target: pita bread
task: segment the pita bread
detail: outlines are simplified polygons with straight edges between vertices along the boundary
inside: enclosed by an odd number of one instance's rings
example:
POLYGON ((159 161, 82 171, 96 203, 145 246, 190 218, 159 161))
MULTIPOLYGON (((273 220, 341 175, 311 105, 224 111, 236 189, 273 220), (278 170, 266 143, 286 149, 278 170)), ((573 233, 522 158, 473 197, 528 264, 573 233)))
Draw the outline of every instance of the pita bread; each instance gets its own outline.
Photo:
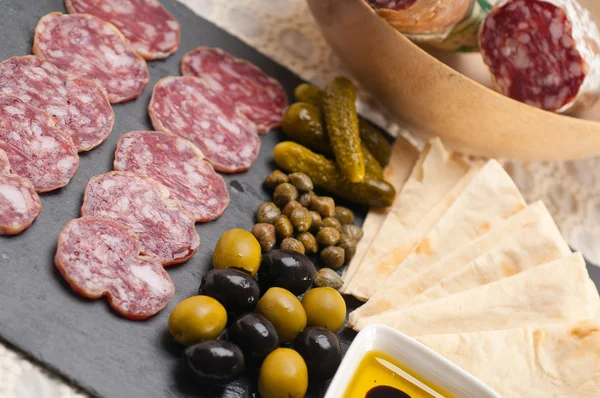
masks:
POLYGON ((397 288, 404 281, 413 277, 458 249, 466 245, 502 223, 511 216, 526 208, 526 203, 512 180, 497 161, 490 159, 470 182, 448 209, 433 228, 403 262, 398 265, 394 271, 367 303, 350 314, 350 325, 352 325, 362 316, 374 315, 394 308, 395 298, 397 288))
POLYGON ((363 300, 367 300, 392 272, 394 268, 382 267, 378 266, 379 261, 390 251, 401 246, 404 258, 431 228, 447 208, 449 204, 439 211, 437 216, 426 223, 421 223, 423 219, 469 171, 470 167, 467 162, 447 152, 438 137, 430 141, 412 170, 410 177, 400 192, 396 197, 383 223, 350 282, 343 291, 363 300))
MULTIPOLYGON (((419 155, 419 151, 412 145, 402 137, 398 137, 393 144, 389 163, 384 170, 384 179, 392 185, 399 193, 408 178, 419 155)), ((362 226, 363 230, 363 237, 357 246, 357 250, 353 258, 344 271, 343 279, 344 283, 349 282, 358 268, 368 249, 384 221, 386 216, 391 208, 374 208, 369 211, 362 226)), ((340 289, 340 293, 344 291, 346 284, 340 289)))
POLYGON ((597 291, 587 272, 585 261, 579 252, 556 261, 535 267, 514 276, 444 298, 401 310, 394 310, 374 316, 360 318, 354 328, 358 331, 369 324, 384 324, 411 336, 430 334, 461 333, 480 331, 506 329, 569 322, 585 319, 593 319, 600 306, 600 299, 597 291))
POLYGON ((419 336, 420 341, 484 382, 504 398, 525 398, 529 397, 562 398, 566 397, 593 398, 600 396, 600 324, 596 321, 582 321, 582 322, 531 328, 458 334, 419 336))

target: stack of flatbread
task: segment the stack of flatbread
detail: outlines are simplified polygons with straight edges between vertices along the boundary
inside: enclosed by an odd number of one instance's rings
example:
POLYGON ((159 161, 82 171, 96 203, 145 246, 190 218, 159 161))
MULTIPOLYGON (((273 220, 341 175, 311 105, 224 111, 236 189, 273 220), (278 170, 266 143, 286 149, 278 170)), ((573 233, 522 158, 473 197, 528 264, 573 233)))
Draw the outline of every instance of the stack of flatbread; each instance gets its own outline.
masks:
POLYGON ((384 324, 416 338, 482 380, 504 397, 600 397, 600 322, 596 320, 600 307, 599 293, 589 277, 584 259, 579 253, 572 253, 543 203, 537 202, 527 205, 515 184, 497 161, 477 162, 468 161, 446 150, 438 138, 431 140, 420 154, 402 140, 397 140, 386 176, 399 192, 391 208, 371 211, 364 222, 365 235, 343 277, 344 285, 339 291, 367 302, 350 314, 349 325, 358 331, 370 324, 384 324))

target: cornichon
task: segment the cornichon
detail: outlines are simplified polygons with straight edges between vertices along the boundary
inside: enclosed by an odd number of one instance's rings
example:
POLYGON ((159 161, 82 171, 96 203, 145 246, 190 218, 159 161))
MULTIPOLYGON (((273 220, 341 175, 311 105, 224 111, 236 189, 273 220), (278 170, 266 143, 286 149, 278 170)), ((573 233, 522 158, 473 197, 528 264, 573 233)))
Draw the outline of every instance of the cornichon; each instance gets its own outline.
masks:
POLYGON ((376 207, 387 207, 391 205, 396 193, 394 188, 388 183, 367 175, 362 183, 351 183, 343 177, 335 162, 313 152, 307 148, 294 142, 287 141, 278 144, 274 149, 275 160, 279 167, 290 173, 301 172, 308 175, 316 186, 350 201, 364 205, 376 207))

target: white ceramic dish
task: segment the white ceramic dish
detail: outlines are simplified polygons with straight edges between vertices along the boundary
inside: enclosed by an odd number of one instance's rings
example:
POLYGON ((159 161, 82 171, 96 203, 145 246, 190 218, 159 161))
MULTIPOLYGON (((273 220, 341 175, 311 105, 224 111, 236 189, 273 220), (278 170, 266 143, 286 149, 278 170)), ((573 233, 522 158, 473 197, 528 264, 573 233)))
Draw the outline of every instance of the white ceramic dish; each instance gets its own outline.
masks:
POLYGON ((374 350, 385 353, 434 384, 451 394, 456 398, 501 398, 498 394, 474 377, 424 345, 400 332, 383 325, 370 325, 362 330, 357 336, 346 354, 326 393, 325 398, 341 398, 345 393, 351 381, 358 366, 366 353, 374 350))

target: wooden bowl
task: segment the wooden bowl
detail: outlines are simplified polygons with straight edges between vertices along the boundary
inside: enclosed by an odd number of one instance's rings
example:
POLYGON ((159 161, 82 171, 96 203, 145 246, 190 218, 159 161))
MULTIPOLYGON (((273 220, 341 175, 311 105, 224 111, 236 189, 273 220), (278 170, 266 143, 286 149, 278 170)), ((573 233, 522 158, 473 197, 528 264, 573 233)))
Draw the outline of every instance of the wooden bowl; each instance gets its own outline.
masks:
MULTIPOLYGON (((491 77, 479 53, 445 53, 432 50, 428 52, 411 42, 381 18, 362 0, 306 0, 325 38, 353 75, 372 95, 394 115, 421 131, 440 136, 447 145, 465 153, 482 156, 503 156, 527 160, 563 160, 589 157, 600 153, 600 102, 586 112, 575 117, 557 114, 538 109, 503 96, 491 88, 491 77)), ((581 4, 590 10, 596 20, 600 22, 600 2, 596 0, 580 0, 581 4)))

